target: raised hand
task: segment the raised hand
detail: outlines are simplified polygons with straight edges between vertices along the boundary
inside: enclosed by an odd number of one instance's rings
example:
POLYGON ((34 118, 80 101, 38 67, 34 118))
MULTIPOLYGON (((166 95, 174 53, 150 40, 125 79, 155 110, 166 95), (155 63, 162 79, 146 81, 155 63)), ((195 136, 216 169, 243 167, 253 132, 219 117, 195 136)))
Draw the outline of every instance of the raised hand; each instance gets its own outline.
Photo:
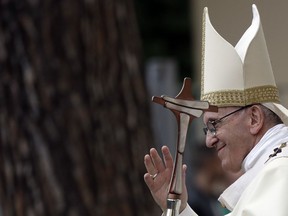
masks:
MULTIPOLYGON (((163 211, 165 211, 167 207, 166 201, 167 199, 170 181, 173 169, 173 159, 169 150, 168 146, 163 146, 161 150, 162 150, 163 160, 155 149, 153 148, 150 150, 150 154, 145 155, 144 159, 144 163, 148 172, 144 174, 144 179, 154 199, 163 211)), ((181 203, 180 212, 186 207, 187 203, 187 191, 185 183, 185 176, 183 176, 183 193, 181 197, 181 203)), ((183 169, 183 175, 185 175, 186 167, 184 164, 183 169)))

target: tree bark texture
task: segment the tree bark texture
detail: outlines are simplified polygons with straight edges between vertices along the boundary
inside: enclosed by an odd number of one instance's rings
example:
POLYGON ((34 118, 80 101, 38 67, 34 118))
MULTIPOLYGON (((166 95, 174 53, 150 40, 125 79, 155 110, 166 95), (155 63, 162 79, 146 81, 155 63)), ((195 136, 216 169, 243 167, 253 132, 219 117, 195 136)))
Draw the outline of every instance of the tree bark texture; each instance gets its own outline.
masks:
POLYGON ((0 4, 0 173, 0 206, 3 216, 74 216, 107 215, 112 216, 159 215, 159 210, 152 201, 151 196, 143 181, 144 168, 143 157, 152 141, 149 125, 148 101, 141 73, 140 52, 140 42, 132 0, 15 0, 3 0, 0 4))

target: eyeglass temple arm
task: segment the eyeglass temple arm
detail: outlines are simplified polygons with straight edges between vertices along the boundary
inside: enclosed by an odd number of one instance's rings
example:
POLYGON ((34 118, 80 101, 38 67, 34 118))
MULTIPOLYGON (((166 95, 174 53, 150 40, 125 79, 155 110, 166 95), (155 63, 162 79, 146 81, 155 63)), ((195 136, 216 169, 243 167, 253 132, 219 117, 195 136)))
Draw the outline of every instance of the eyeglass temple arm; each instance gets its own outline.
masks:
POLYGON ((183 84, 182 88, 177 96, 173 98, 167 96, 155 97, 157 96, 152 97, 152 101, 162 105, 166 108, 171 110, 174 114, 176 118, 178 126, 178 137, 172 175, 170 181, 169 191, 167 199, 167 209, 164 215, 167 216, 175 216, 179 215, 179 211, 181 203, 180 199, 182 192, 182 172, 183 156, 185 147, 188 128, 193 119, 200 117, 204 111, 218 112, 218 108, 215 106, 211 106, 208 102, 204 101, 196 101, 193 97, 191 91, 192 83, 190 78, 185 78, 183 84))

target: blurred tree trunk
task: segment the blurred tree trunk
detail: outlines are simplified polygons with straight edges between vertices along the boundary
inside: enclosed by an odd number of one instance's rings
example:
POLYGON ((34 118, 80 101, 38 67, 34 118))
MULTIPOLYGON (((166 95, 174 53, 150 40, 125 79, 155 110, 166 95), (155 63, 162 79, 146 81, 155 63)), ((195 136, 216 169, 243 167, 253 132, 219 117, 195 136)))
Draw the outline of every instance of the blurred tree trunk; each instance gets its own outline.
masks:
POLYGON ((151 200, 151 196, 143 181, 144 168, 143 157, 148 150, 152 140, 150 135, 147 97, 140 71, 140 44, 132 0, 42 0, 3 0, 0 4, 0 180, 0 206, 3 216, 65 216, 96 216, 108 215, 143 216, 159 215, 159 210, 151 200))

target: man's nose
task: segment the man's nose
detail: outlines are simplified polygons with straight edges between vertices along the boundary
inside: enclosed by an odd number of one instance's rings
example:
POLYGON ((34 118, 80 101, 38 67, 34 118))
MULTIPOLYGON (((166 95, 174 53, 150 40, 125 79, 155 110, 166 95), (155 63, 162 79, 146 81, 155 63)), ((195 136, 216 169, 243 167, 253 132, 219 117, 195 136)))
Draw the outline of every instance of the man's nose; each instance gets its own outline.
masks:
POLYGON ((208 131, 208 133, 206 135, 206 145, 208 148, 212 148, 215 147, 217 142, 218 142, 218 137, 217 139, 216 135, 214 135, 208 131))

